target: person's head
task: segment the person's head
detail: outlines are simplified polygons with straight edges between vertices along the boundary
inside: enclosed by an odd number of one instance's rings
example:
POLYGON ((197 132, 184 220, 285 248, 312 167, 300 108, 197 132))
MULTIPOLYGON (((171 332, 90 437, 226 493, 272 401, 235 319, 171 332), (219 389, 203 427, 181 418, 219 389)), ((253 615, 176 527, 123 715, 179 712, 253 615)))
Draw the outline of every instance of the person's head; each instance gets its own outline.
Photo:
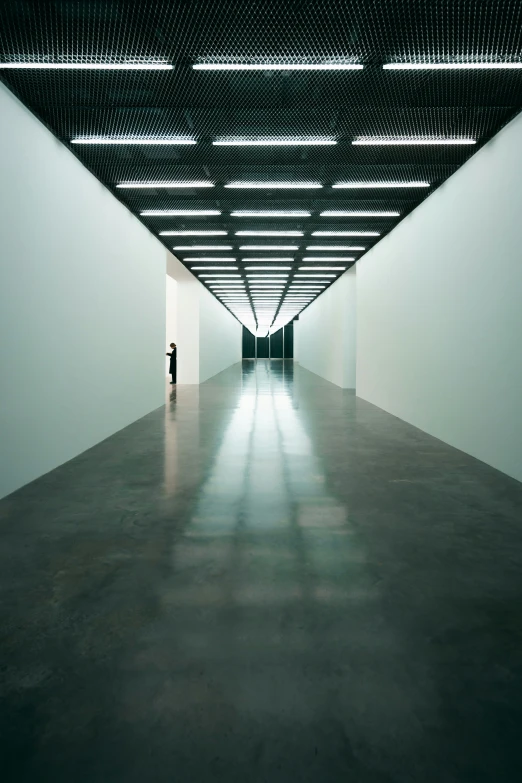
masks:
POLYGON ((176 348, 176 344, 175 343, 171 343, 170 346, 172 348, 176 348))

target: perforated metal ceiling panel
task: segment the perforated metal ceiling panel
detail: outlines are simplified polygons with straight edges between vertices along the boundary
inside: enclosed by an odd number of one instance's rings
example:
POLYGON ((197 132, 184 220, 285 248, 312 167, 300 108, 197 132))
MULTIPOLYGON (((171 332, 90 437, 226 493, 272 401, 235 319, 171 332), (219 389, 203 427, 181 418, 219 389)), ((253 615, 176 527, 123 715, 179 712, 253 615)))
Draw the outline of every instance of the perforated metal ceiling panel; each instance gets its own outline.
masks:
MULTIPOLYGON (((235 265, 252 304, 250 266, 288 267, 279 303, 294 282, 306 283, 299 266, 336 266, 322 285, 326 286, 385 235, 520 110, 522 103, 522 69, 389 70, 385 64, 519 64, 522 60, 522 4, 517 0, 409 0, 314 0, 288 3, 269 0, 187 0, 183 2, 5 2, 0 9, 0 60, 5 64, 166 64, 174 67, 162 70, 104 70, 1 67, 0 78, 162 242, 176 254, 187 267, 235 265), (214 143, 233 139, 336 142, 325 146, 221 146, 214 143), (277 70, 275 64, 333 65, 361 64, 359 70, 277 70), (194 65, 211 64, 274 65, 270 70, 197 70, 194 65), (236 211, 305 211, 311 216, 235 217, 236 211), (72 144, 77 139, 147 139, 151 144, 72 144), (290 189, 230 187, 232 183, 315 184, 290 189), (475 144, 384 144, 391 139, 441 141, 473 140, 475 144), (215 211, 215 215, 140 215, 155 210, 215 211), (301 232, 297 237, 241 236, 236 231, 301 232), (171 236, 162 231, 225 231, 217 236, 171 236), (397 213, 391 216, 321 216, 321 212, 397 213), (195 142, 187 146, 154 143, 172 136, 195 142), (120 188, 121 183, 154 183, 148 188, 120 188), (316 232, 352 232, 347 236, 315 236, 316 232), (363 184, 367 187, 333 188, 336 183, 363 184), (372 145, 353 144, 360 139, 380 142, 372 145), (209 261, 222 256, 234 262, 209 261), (171 181, 179 187, 158 187, 171 181)), ((307 303, 284 304, 275 324, 279 326, 307 303)), ((258 323, 273 321, 279 307, 272 305, 262 314, 257 306, 258 323)), ((238 312, 238 316, 252 327, 252 319, 238 312)))

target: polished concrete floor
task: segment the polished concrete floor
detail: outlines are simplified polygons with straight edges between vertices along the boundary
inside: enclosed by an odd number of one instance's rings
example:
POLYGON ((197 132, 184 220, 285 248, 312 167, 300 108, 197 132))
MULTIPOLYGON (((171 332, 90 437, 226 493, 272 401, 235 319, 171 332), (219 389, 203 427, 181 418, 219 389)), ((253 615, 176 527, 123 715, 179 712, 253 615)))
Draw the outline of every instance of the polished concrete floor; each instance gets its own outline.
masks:
POLYGON ((250 361, 227 370, 199 387, 177 387, 166 405, 81 456, 0 502, 1 670, 0 779, 5 783, 237 783, 514 783, 522 778, 522 485, 289 362, 250 361))

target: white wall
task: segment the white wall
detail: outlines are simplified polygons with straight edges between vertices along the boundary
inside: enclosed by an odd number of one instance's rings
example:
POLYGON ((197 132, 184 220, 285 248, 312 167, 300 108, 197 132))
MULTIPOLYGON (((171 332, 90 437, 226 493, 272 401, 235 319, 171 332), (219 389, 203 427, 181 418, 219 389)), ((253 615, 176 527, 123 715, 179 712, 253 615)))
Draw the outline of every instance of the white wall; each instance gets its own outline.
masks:
POLYGON ((516 478, 522 481, 522 259, 520 233, 520 210, 522 202, 522 114, 515 119, 359 262, 357 273, 358 320, 357 337, 357 393, 361 397, 516 478))
POLYGON ((165 273, 165 249, 82 165, 9 91, 0 83, 0 348, 0 497, 61 464, 164 403, 165 273))
POLYGON ((324 293, 300 315, 294 337, 296 348, 295 355, 301 366, 319 375, 329 381, 343 388, 355 388, 356 354, 356 267, 352 267, 324 293))
POLYGON ((200 381, 201 383, 242 359, 242 326, 237 320, 208 290, 201 286, 199 331, 200 349, 200 381))
MULTIPOLYGON (((165 353, 170 352, 170 343, 178 343, 177 324, 178 324, 177 311, 177 282, 170 276, 166 274, 166 328, 165 353)), ((170 357, 165 356, 166 372, 166 376, 169 376, 170 361, 170 357)))
POLYGON ((167 274, 177 281, 177 352, 178 366, 177 383, 182 384, 196 384, 201 383, 235 363, 241 361, 242 351, 241 341, 242 333, 241 325, 173 254, 167 253, 167 274))

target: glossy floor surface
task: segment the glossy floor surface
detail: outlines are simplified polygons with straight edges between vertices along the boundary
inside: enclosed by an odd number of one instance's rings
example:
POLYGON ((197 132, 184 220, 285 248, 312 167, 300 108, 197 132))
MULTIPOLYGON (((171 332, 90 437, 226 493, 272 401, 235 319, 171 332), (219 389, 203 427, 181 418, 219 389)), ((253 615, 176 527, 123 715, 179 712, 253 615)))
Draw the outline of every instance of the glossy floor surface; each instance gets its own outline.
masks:
POLYGON ((169 403, 81 456, 0 502, 0 547, 2 695, 0 737, 2 782, 67 783, 288 783, 498 783, 522 779, 522 485, 289 362, 252 361, 233 367, 199 387, 178 387, 169 403))

